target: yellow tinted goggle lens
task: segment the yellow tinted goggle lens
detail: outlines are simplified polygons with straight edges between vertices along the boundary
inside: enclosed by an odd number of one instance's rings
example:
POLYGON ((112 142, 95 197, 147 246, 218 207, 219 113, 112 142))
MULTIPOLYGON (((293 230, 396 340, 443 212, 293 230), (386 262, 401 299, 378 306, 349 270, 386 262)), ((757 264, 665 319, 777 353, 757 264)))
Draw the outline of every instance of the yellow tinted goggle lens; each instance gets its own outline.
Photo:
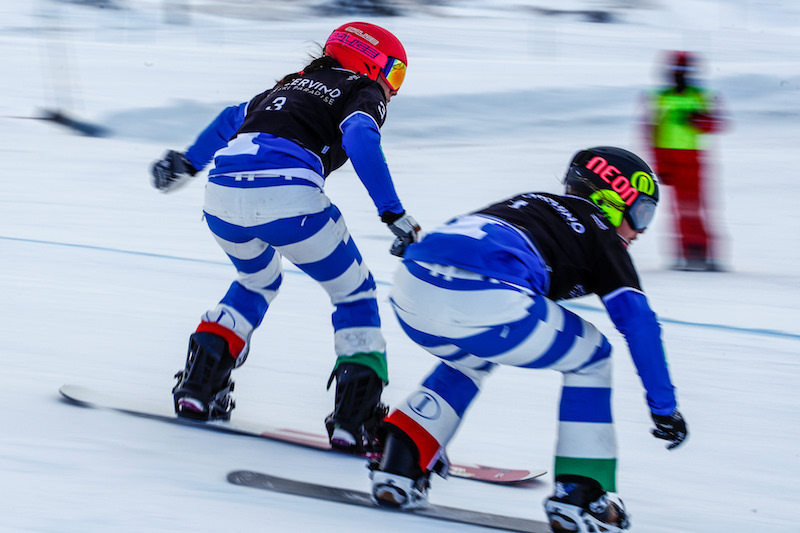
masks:
POLYGON ((398 90, 402 84, 404 80, 406 72, 406 65, 400 60, 396 58, 389 58, 386 65, 383 70, 384 76, 390 87, 395 90, 398 90))

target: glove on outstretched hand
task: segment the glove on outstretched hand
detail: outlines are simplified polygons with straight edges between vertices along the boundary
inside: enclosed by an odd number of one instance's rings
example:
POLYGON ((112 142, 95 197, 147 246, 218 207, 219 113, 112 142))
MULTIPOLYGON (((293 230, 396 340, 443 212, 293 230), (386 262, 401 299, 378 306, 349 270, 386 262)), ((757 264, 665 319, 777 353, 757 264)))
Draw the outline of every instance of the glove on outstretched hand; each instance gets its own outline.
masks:
POLYGON ((390 249, 390 253, 395 256, 402 257, 408 245, 412 244, 418 240, 421 229, 419 225, 414 218, 404 212, 400 215, 386 211, 381 217, 382 221, 387 224, 389 228, 396 237, 396 238, 390 249))
POLYGON ((688 432, 686 423, 679 411, 675 410, 671 415, 667 416, 651 414, 653 420, 657 428, 651 430, 654 437, 668 441, 667 449, 671 450, 677 447, 686 439, 688 432))
POLYGON ((162 159, 153 163, 151 167, 152 181, 153 186, 163 192, 168 192, 176 190, 185 184, 198 172, 184 156, 182 153, 169 150, 162 159))

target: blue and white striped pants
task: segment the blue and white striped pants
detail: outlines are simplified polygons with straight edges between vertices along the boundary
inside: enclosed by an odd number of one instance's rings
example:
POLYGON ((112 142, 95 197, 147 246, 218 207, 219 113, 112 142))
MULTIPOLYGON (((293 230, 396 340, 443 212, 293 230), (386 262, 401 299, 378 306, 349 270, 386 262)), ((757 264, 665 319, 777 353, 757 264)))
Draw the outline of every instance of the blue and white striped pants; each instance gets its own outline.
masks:
MULTIPOLYGON (((286 258, 319 283, 327 292, 333 305, 334 350, 337 356, 349 356, 356 353, 385 352, 385 342, 381 333, 375 282, 350 235, 340 212, 318 186, 304 179, 281 176, 243 180, 225 176, 214 176, 207 183, 204 209, 206 221, 215 238, 237 269, 238 276, 218 305, 203 315, 203 322, 215 322, 231 330, 248 343, 253 330, 259 326, 270 304, 277 295, 282 281, 282 257, 286 258)), ((246 357, 248 346, 242 352, 246 357)))
POLYGON ((596 327, 542 295, 532 294, 501 282, 455 267, 407 261, 398 269, 390 299, 403 330, 411 339, 441 360, 413 393, 386 419, 410 435, 420 447, 420 462, 423 469, 431 467, 454 435, 467 409, 480 390, 483 379, 499 364, 528 368, 554 369, 563 373, 563 385, 560 405, 555 474, 573 473, 598 479, 607 490, 615 490, 616 444, 611 409, 611 345, 596 327))

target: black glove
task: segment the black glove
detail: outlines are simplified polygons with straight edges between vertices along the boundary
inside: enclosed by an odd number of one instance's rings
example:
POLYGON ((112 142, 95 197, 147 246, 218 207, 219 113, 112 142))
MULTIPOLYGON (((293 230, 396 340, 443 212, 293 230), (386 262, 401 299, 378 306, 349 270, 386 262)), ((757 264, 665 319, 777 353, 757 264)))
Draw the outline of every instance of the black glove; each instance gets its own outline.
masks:
POLYGON ((177 189, 184 185, 198 172, 184 156, 182 153, 170 150, 168 150, 162 159, 153 163, 151 167, 152 181, 153 186, 163 192, 169 192, 177 189))
POLYGON ((651 414, 653 421, 657 427, 651 431, 654 437, 671 442, 665 447, 670 450, 677 447, 686 439, 688 432, 686 423, 679 411, 675 410, 671 415, 667 416, 651 414))
POLYGON ((381 215, 381 220, 386 223, 396 238, 390 249, 390 253, 395 256, 402 257, 408 245, 412 244, 418 240, 421 229, 419 225, 414 218, 404 212, 400 214, 386 212, 381 215))

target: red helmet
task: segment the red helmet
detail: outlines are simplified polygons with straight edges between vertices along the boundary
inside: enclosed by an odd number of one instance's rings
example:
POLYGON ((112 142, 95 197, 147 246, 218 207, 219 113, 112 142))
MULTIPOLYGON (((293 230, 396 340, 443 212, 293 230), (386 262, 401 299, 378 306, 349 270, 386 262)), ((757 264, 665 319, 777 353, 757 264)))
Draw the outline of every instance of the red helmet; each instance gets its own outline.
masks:
POLYGON ((324 54, 333 57, 345 68, 364 75, 374 80, 383 79, 392 90, 398 90, 405 76, 407 61, 406 53, 402 44, 394 35, 385 29, 373 24, 362 22, 352 22, 343 25, 336 29, 329 37, 324 48, 324 54))

